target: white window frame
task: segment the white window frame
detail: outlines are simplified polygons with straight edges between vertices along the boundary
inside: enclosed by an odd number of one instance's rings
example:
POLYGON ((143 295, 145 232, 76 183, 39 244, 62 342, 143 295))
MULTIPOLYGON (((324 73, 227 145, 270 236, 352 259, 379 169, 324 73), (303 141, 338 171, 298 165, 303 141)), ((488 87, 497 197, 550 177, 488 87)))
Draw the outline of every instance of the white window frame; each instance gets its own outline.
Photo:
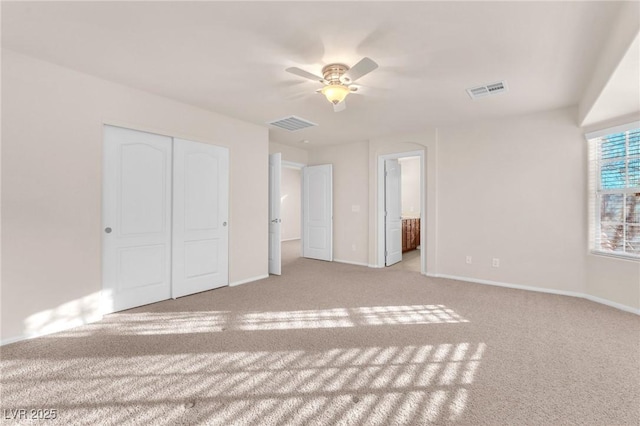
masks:
MULTIPOLYGON (((640 192, 640 187, 601 190, 601 161, 598 157, 597 140, 605 136, 619 133, 623 133, 640 128, 640 121, 634 122, 585 134, 589 147, 589 250, 591 254, 607 256, 629 260, 640 261, 640 255, 636 255, 628 253, 604 250, 598 246, 601 232, 601 198, 603 194, 620 194, 624 196, 640 192)), ((630 157, 627 150, 624 157, 624 161, 640 159, 640 155, 635 155, 630 157)), ((623 222, 623 232, 627 232, 623 222)), ((612 159, 611 162, 616 161, 621 161, 618 159, 612 159)))

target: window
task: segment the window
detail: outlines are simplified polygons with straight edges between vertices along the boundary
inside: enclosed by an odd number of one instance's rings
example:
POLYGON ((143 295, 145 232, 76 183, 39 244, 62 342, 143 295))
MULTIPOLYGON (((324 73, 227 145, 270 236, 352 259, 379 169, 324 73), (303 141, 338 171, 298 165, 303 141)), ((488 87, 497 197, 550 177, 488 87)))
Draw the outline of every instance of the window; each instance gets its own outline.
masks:
POLYGON ((590 163, 590 248, 594 252, 635 259, 640 259, 640 121, 630 125, 618 127, 587 135, 589 143, 590 163))

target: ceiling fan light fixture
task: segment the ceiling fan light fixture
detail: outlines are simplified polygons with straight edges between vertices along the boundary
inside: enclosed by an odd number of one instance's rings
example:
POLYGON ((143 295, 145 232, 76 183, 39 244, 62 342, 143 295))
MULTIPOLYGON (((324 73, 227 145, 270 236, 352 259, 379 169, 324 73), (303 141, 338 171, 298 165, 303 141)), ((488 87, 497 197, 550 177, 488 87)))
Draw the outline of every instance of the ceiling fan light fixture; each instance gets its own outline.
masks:
POLYGON ((352 67, 339 63, 332 63, 323 67, 322 72, 322 77, 296 67, 291 67, 284 70, 290 73, 304 78, 322 83, 325 86, 321 89, 316 90, 316 93, 322 93, 333 106, 334 112, 339 112, 345 110, 346 106, 345 99, 349 93, 358 91, 358 87, 350 85, 357 80, 378 68, 378 64, 369 58, 364 57, 352 67))
POLYGON ((343 101, 350 92, 350 88, 341 84, 329 84, 324 87, 320 92, 326 97, 328 101, 335 105, 343 101))

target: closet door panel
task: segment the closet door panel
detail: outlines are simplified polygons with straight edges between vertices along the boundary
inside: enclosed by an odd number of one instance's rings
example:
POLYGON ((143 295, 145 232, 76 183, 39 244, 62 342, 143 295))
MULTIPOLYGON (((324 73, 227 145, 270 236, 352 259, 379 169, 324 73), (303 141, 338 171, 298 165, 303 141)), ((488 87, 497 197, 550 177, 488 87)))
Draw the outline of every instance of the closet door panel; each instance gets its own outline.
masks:
POLYGON ((171 258, 171 138, 112 126, 104 126, 103 153, 103 311, 114 312, 170 298, 171 258))
POLYGON ((173 249, 172 296, 175 298, 228 285, 228 149, 221 147, 174 138, 173 233, 173 249))

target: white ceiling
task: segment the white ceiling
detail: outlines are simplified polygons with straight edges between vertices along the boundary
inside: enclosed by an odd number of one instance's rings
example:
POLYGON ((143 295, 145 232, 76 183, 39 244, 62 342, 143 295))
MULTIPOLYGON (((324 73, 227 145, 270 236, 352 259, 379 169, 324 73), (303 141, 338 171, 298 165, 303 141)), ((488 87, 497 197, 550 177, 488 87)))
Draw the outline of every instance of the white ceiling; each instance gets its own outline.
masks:
POLYGON ((13 50, 97 76, 265 126, 267 122, 293 114, 318 123, 318 127, 291 132, 270 128, 270 140, 307 148, 317 145, 360 141, 379 136, 420 131, 430 126, 551 109, 577 104, 621 4, 611 2, 262 2, 2 2, 2 45, 13 50), (321 85, 284 72, 287 67, 296 66, 318 74, 325 63, 342 62, 351 66, 365 55, 377 61, 380 68, 360 80, 361 90, 347 98, 348 109, 337 114, 323 97, 314 93, 321 85), (464 89, 505 79, 510 89, 508 93, 471 101, 464 89), (311 140, 309 146, 299 144, 304 139, 311 140))

